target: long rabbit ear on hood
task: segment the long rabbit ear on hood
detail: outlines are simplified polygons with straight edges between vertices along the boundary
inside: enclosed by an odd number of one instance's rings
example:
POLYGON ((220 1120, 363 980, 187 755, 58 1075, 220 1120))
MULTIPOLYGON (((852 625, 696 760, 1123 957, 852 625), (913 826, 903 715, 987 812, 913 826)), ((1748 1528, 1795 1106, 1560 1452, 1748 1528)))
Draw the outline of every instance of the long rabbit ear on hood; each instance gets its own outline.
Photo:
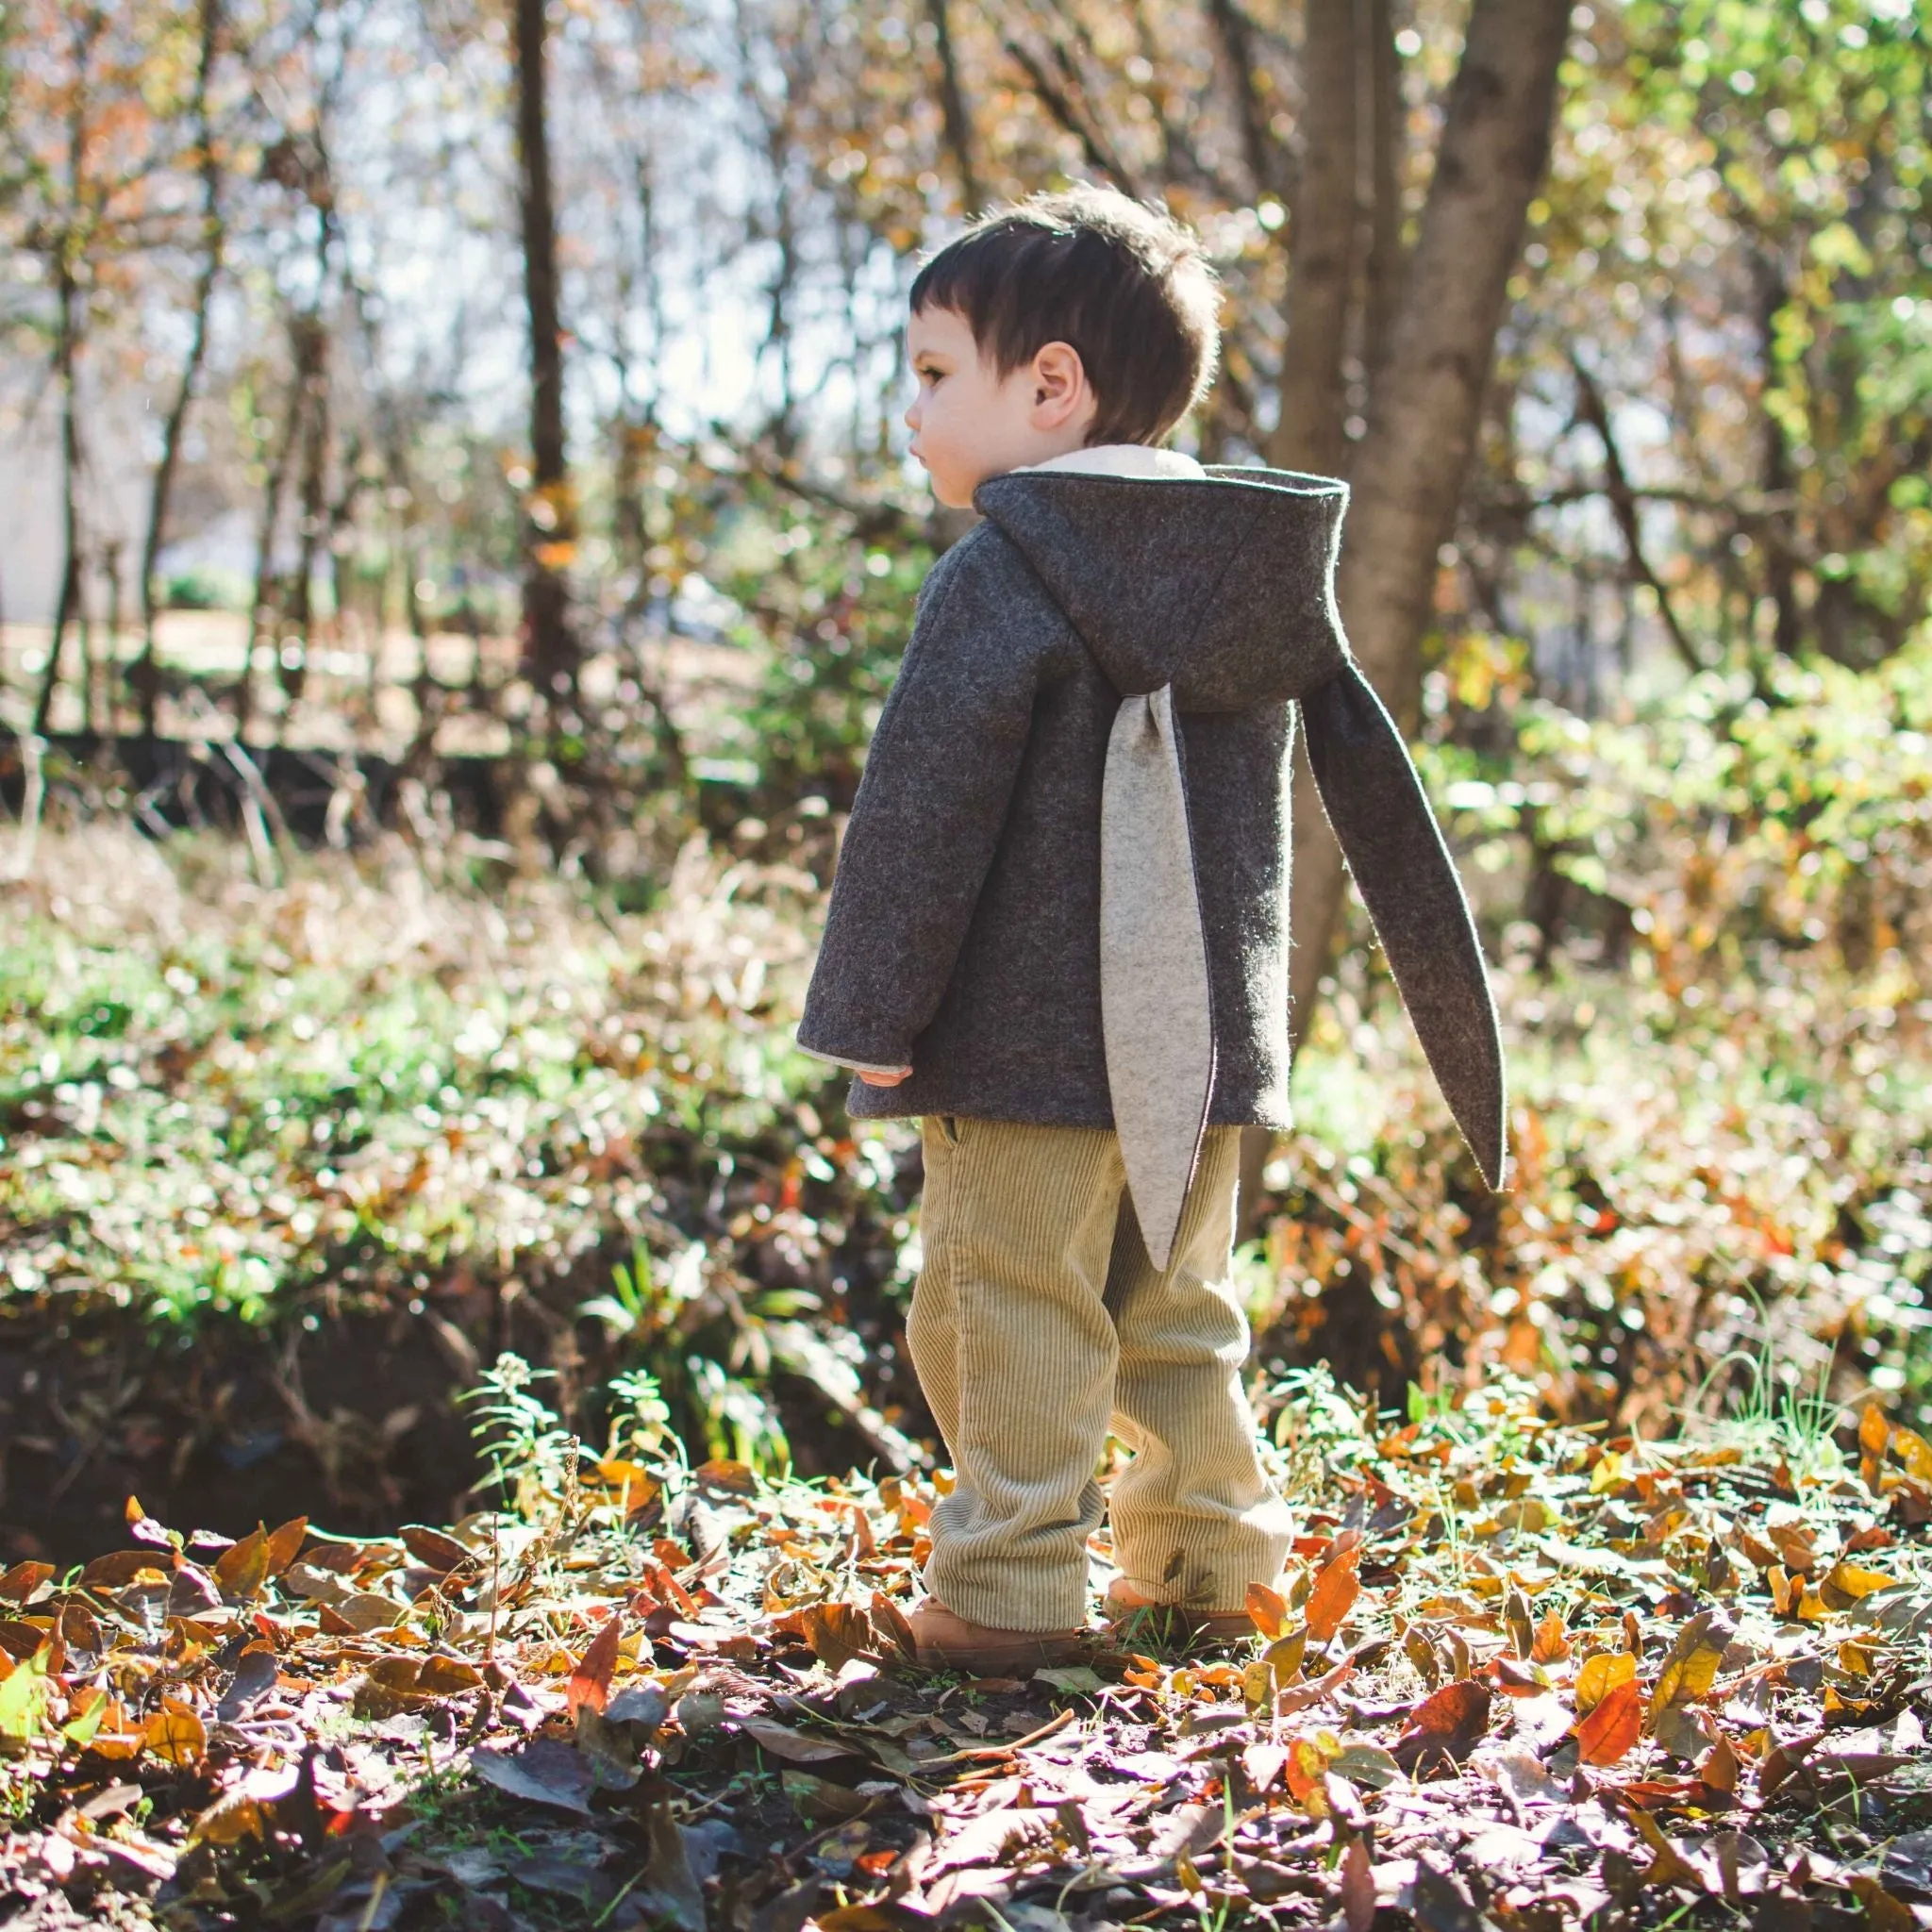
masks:
POLYGON ((1435 1076, 1486 1183, 1496 1191, 1503 1187, 1507 1139, 1505 1074, 1497 1018, 1472 915, 1424 789, 1393 721, 1353 661, 1300 700, 1308 756, 1318 791, 1435 1076))
POLYGON ((1473 918, 1406 745, 1350 657, 1333 595, 1346 484, 1294 473, 1211 466, 1196 478, 1020 470, 981 484, 974 504, 1017 544, 1123 699, 1110 747, 1102 809, 1102 990, 1108 1078, 1133 1198, 1151 1257, 1164 1267, 1211 1102, 1214 1040, 1176 712, 1230 711, 1291 700, 1299 702, 1319 791, 1440 1086, 1488 1184, 1500 1188, 1505 1161, 1505 1091, 1501 1040, 1473 918))

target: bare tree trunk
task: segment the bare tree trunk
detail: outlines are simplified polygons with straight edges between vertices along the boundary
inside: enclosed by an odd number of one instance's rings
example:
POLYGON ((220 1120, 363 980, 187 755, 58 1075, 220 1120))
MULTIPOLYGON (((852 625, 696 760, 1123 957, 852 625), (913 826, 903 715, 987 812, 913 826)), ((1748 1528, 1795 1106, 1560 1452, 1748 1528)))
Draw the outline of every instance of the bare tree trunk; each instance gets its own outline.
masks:
MULTIPOLYGON (((56 269, 58 316, 55 364, 61 393, 60 439, 61 458, 60 479, 63 556, 57 606, 48 652, 33 714, 32 730, 37 737, 47 735, 69 626, 80 612, 83 558, 78 498, 82 454, 77 382, 80 315, 78 294, 65 240, 59 242, 56 269)), ((75 142, 77 155, 81 135, 76 127, 75 142)))
POLYGON ((143 642, 128 677, 140 708, 142 735, 151 740, 157 735, 160 678, 157 659, 158 559, 164 541, 169 506, 186 424, 206 358, 212 296, 223 266, 225 232, 221 205, 222 174, 214 144, 209 90, 221 25, 221 0, 200 0, 200 49, 193 97, 202 196, 203 256, 192 296, 190 344, 175 397, 164 422, 160 451, 152 483, 139 574, 143 642))
POLYGON ((546 24, 544 0, 514 0, 519 185, 531 377, 532 483, 525 529, 524 612, 525 669, 550 711, 574 697, 578 665, 570 626, 566 586, 557 561, 575 537, 575 511, 570 497, 564 434, 562 354, 555 224, 545 96, 546 24))
POLYGON ((1357 35, 1354 0, 1307 0, 1302 64, 1303 108, 1300 162, 1290 208, 1291 276, 1278 423, 1268 442, 1266 457, 1274 467, 1339 475, 1345 461, 1343 359, 1347 338, 1357 232, 1357 35))
MULTIPOLYGON (((1483 396, 1528 206, 1546 169, 1558 66, 1567 33, 1570 0, 1474 0, 1459 69, 1450 95, 1430 192, 1351 475, 1352 495, 1337 594, 1356 657, 1400 724, 1412 730, 1419 708, 1422 641, 1428 620, 1440 548, 1450 535, 1474 449, 1483 396)), ((1304 1026, 1330 952, 1344 878, 1339 848, 1296 812, 1291 998, 1304 1026)))
POLYGON ((290 322, 294 364, 282 435, 270 460, 257 538, 257 564, 242 670, 236 691, 237 741, 241 741, 253 713, 255 652, 260 640, 264 619, 273 611, 281 615, 281 600, 275 569, 275 553, 290 471, 303 430, 309 376, 318 333, 307 316, 295 315, 290 322))
POLYGON ((951 30, 949 0, 927 0, 927 11, 934 29, 939 67, 940 93, 946 142, 959 177, 963 211, 970 217, 980 210, 982 195, 975 159, 974 130, 959 76, 951 30))
POLYGON ((1401 178, 1405 121, 1401 86, 1401 58, 1395 44, 1391 0, 1357 0, 1360 67, 1358 92, 1364 120, 1357 150, 1363 162, 1366 241, 1362 261, 1362 366, 1370 386, 1386 348, 1402 274, 1402 220, 1401 178))

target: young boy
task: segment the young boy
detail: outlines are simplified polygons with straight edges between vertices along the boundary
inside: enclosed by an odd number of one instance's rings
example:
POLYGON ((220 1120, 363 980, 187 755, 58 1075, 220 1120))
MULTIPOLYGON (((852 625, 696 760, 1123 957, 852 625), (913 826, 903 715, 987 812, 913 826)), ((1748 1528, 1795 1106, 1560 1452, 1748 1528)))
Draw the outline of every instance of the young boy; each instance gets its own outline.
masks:
POLYGON ((1330 590, 1346 486, 1315 476, 1203 465, 1160 445, 1210 386, 1218 347, 1216 281, 1194 236, 1168 215, 1112 192, 1078 187, 984 217, 924 265, 911 290, 908 345, 919 389, 906 418, 939 500, 984 517, 930 572, 846 831, 798 1043, 855 1071, 854 1117, 922 1116, 926 1192, 908 1346, 957 1472, 932 1518, 926 1599, 912 1615, 922 1660, 992 1674, 1069 1656, 1087 1619, 1088 1541, 1104 1509, 1094 1472, 1110 1427, 1132 1453, 1112 1492, 1113 1615, 1158 1604, 1215 1637, 1244 1634, 1247 1585, 1277 1578, 1291 1537, 1288 1507, 1262 1473, 1241 1377, 1250 1338, 1229 1276, 1240 1128, 1288 1125, 1289 756, 1299 713, 1321 792, 1434 1068, 1486 1179, 1501 1182, 1504 1095, 1496 1024, 1472 920, 1404 745, 1348 657, 1330 590))

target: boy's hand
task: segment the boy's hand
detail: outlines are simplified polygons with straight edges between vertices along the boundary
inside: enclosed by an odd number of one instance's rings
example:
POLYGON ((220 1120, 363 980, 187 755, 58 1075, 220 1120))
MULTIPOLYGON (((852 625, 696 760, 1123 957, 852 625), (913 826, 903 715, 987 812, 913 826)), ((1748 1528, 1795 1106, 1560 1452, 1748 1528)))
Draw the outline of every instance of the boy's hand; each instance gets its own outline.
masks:
POLYGON ((903 1082, 914 1071, 909 1065, 891 1074, 866 1071, 861 1071, 858 1076, 863 1083, 878 1087, 893 1087, 903 1082))

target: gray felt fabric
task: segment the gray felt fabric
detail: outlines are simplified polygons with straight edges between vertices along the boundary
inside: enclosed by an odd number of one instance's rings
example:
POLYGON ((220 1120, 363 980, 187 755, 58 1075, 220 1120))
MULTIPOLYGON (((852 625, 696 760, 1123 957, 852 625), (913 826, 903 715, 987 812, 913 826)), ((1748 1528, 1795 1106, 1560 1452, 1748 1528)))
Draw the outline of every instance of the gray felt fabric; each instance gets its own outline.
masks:
MULTIPOLYGON (((843 1064, 915 1070, 893 1089, 853 1084, 848 1102, 856 1118, 946 1113, 1051 1124, 1115 1126, 1102 974, 1102 801, 1108 754, 1123 702, 1171 687, 1212 1017, 1208 1125, 1287 1125, 1288 774, 1296 710, 1305 720, 1317 783, 1438 1078, 1486 1179, 1500 1184, 1504 1153, 1504 1079, 1499 1036, 1473 921, 1400 735, 1350 660, 1332 595, 1345 485, 1283 472, 1210 466, 1199 479, 1018 471, 983 482, 974 499, 985 521, 940 559, 922 591, 912 637, 876 731, 841 857, 798 1042, 843 1064)), ((1182 1080, 1160 1102, 1173 1119, 1189 1123, 1193 1098, 1182 1080)), ((1191 924, 1184 903, 1165 913, 1191 924)))

